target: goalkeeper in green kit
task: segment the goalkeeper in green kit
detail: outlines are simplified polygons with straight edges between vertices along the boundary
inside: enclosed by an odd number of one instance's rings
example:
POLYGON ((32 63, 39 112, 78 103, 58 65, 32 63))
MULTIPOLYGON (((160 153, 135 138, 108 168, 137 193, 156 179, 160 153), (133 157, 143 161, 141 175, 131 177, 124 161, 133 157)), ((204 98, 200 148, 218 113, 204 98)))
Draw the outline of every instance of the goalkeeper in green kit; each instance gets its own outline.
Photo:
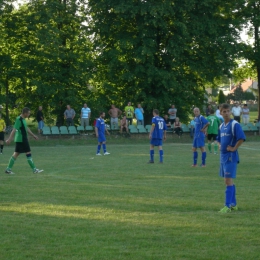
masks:
POLYGON ((220 125, 220 121, 218 117, 216 115, 215 117, 214 110, 212 109, 210 110, 210 114, 207 118, 208 122, 210 123, 207 129, 208 147, 209 152, 212 153, 212 144, 214 143, 214 154, 217 154, 218 150, 218 144, 216 140, 217 139, 218 131, 220 125), (212 142, 213 139, 213 143, 212 142))

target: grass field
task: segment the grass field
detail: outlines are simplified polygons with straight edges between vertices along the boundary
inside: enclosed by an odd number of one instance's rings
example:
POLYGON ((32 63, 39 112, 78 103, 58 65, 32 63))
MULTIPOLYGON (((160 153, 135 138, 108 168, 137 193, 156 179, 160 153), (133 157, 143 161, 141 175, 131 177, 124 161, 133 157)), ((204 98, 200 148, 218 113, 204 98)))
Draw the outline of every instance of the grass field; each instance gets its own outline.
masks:
MULTIPOLYGON (((148 165, 149 144, 107 145, 111 156, 95 157, 96 146, 92 144, 87 146, 50 146, 32 147, 33 157, 37 167, 45 169, 42 174, 33 175, 27 163, 24 155, 18 159, 13 169, 16 174, 11 177, 3 173, 14 147, 5 147, 4 153, 0 158, 2 174, 0 176, 0 260, 23 259, 71 259, 75 260, 92 259, 172 259, 191 260, 214 259, 255 260, 260 258, 259 190, 260 178, 259 172, 260 162, 260 152, 259 143, 247 142, 240 148, 241 161, 236 182, 239 211, 222 216, 217 212, 223 205, 225 188, 222 179, 218 177, 218 156, 209 154, 206 168, 190 168, 192 155, 190 144, 177 144, 167 143, 164 148, 165 152, 165 164, 148 165)), ((156 151, 156 159, 158 162, 158 155, 156 151)))

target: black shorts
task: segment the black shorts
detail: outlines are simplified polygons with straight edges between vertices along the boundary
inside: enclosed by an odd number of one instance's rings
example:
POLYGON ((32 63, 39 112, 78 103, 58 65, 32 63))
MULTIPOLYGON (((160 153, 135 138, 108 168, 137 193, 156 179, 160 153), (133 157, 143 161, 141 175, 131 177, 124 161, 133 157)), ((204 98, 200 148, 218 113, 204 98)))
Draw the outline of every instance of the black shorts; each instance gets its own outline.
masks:
POLYGON ((16 141, 15 152, 20 153, 27 153, 31 151, 30 146, 28 141, 24 141, 26 142, 17 142, 16 141))
POLYGON ((0 141, 4 141, 4 135, 5 133, 4 132, 0 132, 0 141))
POLYGON ((208 134, 207 137, 210 142, 213 138, 213 141, 216 141, 217 137, 217 134, 208 134))

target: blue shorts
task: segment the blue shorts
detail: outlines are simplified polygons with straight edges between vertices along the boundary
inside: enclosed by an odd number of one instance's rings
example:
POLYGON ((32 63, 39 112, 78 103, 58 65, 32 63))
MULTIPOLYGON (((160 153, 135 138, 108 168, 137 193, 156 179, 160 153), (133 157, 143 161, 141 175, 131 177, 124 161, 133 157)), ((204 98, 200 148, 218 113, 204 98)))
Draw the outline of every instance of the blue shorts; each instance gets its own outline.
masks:
POLYGON ((105 142, 106 140, 106 139, 105 135, 99 135, 98 138, 98 142, 101 143, 105 142))
POLYGON ((202 136, 196 137, 194 137, 193 142, 193 147, 196 148, 200 148, 205 146, 205 138, 203 134, 202 136))
POLYGON ((220 165, 220 169, 219 173, 220 177, 227 178, 236 178, 237 164, 237 162, 233 162, 227 161, 229 162, 221 163, 220 165))
POLYGON ((44 122, 42 120, 38 122, 38 129, 42 130, 42 129, 44 126, 44 122))
POLYGON ((150 144, 154 146, 162 146, 163 144, 163 143, 162 139, 151 139, 150 144))

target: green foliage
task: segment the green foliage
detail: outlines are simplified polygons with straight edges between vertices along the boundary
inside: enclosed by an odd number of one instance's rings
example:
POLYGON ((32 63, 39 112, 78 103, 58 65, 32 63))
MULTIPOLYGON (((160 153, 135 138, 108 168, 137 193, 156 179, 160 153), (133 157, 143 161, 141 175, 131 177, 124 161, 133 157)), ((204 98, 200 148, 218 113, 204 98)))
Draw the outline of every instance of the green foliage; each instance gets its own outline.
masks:
POLYGON ((218 96, 218 104, 222 104, 226 102, 226 97, 223 92, 224 91, 220 90, 218 96))
POLYGON ((229 69, 233 64, 232 58, 236 52, 236 47, 229 44, 235 41, 236 31, 229 26, 233 19, 227 13, 234 1, 214 1, 214 5, 209 1, 138 1, 134 0, 125 2, 107 0, 101 1, 89 0, 89 8, 91 17, 89 22, 94 36, 94 50, 98 52, 96 78, 100 82, 100 86, 108 102, 117 99, 122 104, 129 100, 135 100, 143 103, 144 109, 149 110, 156 107, 165 112, 173 102, 181 112, 180 117, 185 120, 193 104, 200 107, 204 104, 205 84, 212 81, 215 77, 228 74, 229 69))

